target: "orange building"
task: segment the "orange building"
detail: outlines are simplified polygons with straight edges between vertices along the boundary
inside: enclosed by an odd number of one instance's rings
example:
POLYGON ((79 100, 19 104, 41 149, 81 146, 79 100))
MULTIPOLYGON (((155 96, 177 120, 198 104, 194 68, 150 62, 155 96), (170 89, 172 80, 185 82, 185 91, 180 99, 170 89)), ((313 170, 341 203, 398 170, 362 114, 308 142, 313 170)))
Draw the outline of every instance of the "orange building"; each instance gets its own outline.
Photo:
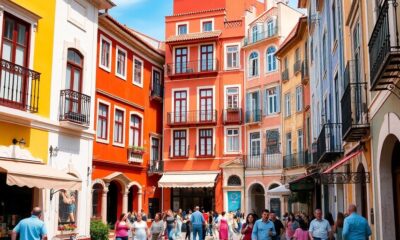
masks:
POLYGON ((164 173, 158 185, 163 188, 163 209, 188 209, 197 205, 208 210, 214 209, 218 211, 243 209, 244 181, 242 158, 244 153, 243 100, 244 92, 243 85, 244 63, 241 48, 245 30, 246 21, 265 10, 266 3, 256 0, 216 0, 212 1, 184 0, 174 0, 173 15, 166 17, 166 48, 165 87, 163 149, 164 173))
POLYGON ((93 181, 92 218, 99 218, 108 223, 114 223, 119 215, 124 212, 145 210, 151 216, 160 209, 161 191, 156 187, 162 168, 161 159, 162 125, 163 75, 164 53, 161 49, 161 43, 129 28, 119 23, 106 13, 99 16, 99 26, 98 39, 95 117, 96 137, 93 148, 93 181))

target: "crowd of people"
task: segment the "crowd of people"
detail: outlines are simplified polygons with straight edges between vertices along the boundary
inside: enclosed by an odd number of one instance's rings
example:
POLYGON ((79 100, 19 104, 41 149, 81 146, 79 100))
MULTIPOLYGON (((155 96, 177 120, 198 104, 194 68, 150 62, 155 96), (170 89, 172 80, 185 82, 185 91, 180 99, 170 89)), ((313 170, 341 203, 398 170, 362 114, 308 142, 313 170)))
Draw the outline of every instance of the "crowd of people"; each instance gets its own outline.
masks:
POLYGON ((238 210, 237 212, 224 212, 218 213, 213 211, 207 212, 196 206, 193 211, 189 209, 183 211, 180 209, 176 212, 169 210, 163 213, 157 213, 148 229, 146 221, 147 217, 144 212, 131 214, 123 214, 115 225, 115 235, 117 240, 127 240, 131 238, 135 240, 145 240, 149 239, 156 240, 166 239, 203 240, 207 237, 212 237, 212 239, 227 240, 237 239, 246 240, 340 240, 366 240, 371 234, 371 230, 366 219, 357 214, 357 210, 355 205, 350 205, 346 214, 338 212, 336 221, 335 222, 331 213, 327 213, 323 216, 321 209, 316 209, 313 216, 309 216, 304 213, 295 214, 291 213, 284 214, 283 218, 279 219, 275 212, 271 212, 266 209, 262 211, 260 218, 256 213, 251 213, 246 216, 238 210))

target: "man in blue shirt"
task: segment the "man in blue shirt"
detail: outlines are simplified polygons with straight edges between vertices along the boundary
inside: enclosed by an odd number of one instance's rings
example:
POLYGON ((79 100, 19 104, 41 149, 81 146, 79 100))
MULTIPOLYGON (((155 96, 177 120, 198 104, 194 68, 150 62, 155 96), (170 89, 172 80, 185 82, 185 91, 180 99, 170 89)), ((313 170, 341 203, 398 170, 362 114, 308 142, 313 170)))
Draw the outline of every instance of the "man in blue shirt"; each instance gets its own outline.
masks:
POLYGON ((202 213, 198 210, 201 209, 197 206, 196 205, 195 212, 191 214, 190 221, 192 223, 193 239, 194 240, 196 240, 196 235, 200 236, 198 238, 199 240, 203 238, 203 225, 205 224, 205 220, 202 213))
POLYGON ((45 225, 43 221, 39 219, 41 216, 42 212, 40 208, 39 207, 35 207, 32 211, 32 215, 30 218, 26 218, 20 221, 14 229, 13 228, 12 235, 12 240, 16 240, 17 238, 17 234, 19 234, 21 240, 43 240, 47 239, 47 231, 45 225))
POLYGON ((368 238, 371 234, 371 230, 366 219, 363 217, 357 214, 357 210, 356 205, 353 204, 349 205, 348 210, 349 216, 345 218, 343 227, 343 231, 342 235, 344 240, 363 240, 368 239, 368 238))
POLYGON ((253 227, 252 236, 252 240, 271 240, 271 237, 276 235, 275 227, 274 226, 273 222, 269 221, 268 216, 269 218, 269 211, 265 209, 262 213, 262 218, 256 221, 253 227))
POLYGON ((311 221, 309 229, 309 235, 311 240, 326 240, 332 238, 331 227, 328 221, 327 220, 322 218, 322 212, 320 209, 316 209, 314 213, 315 219, 311 221))

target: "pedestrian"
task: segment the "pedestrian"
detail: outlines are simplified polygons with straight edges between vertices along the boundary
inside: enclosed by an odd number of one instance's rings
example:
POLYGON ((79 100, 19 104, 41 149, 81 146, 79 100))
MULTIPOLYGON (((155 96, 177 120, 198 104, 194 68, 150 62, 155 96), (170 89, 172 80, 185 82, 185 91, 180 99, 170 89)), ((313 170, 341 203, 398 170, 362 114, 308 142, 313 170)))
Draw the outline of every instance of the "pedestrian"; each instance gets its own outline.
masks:
POLYGON ((218 239, 218 225, 220 217, 219 216, 218 212, 215 211, 213 215, 213 235, 215 239, 218 239))
POLYGON ((140 214, 137 215, 137 219, 134 223, 132 229, 134 237, 134 240, 147 240, 147 235, 148 237, 147 231, 148 229, 147 224, 146 222, 142 220, 142 215, 140 214))
POLYGON ((328 212, 325 216, 324 218, 328 221, 332 229, 333 229, 333 228, 335 224, 332 213, 328 212))
POLYGON ((214 221, 213 222, 214 218, 214 212, 212 211, 210 211, 208 217, 208 226, 207 230, 209 234, 209 236, 213 237, 213 233, 214 221))
POLYGON ((115 234, 116 240, 128 240, 129 232, 130 228, 130 224, 128 218, 128 214, 123 213, 115 224, 114 230, 115 234))
POLYGON ((191 224, 190 220, 192 213, 193 212, 189 209, 187 212, 186 216, 185 217, 185 222, 184 222, 186 226, 186 231, 185 240, 188 239, 190 240, 191 238, 191 224))
POLYGON ((147 220, 147 215, 144 210, 145 209, 141 209, 141 213, 140 213, 142 217, 142 220, 146 222, 147 220))
POLYGON ((179 237, 181 236, 182 232, 182 226, 183 222, 182 213, 182 209, 179 209, 176 215, 176 236, 179 237))
POLYGON ((343 230, 344 218, 344 214, 341 212, 339 212, 337 216, 337 219, 335 224, 333 228, 333 232, 335 235, 335 240, 341 240, 343 239, 342 234, 343 230))
POLYGON ((219 239, 222 240, 228 240, 229 236, 228 232, 229 230, 228 223, 228 219, 226 217, 226 213, 223 211, 221 214, 221 216, 218 222, 219 239))
POLYGON ((156 214, 150 228, 150 236, 149 236, 151 240, 158 240, 162 239, 162 238, 164 231, 164 223, 161 218, 161 214, 160 213, 156 213, 156 214))
POLYGON ((167 212, 166 218, 165 221, 166 221, 167 235, 168 239, 171 240, 173 239, 174 231, 175 226, 176 228, 176 219, 173 214, 172 210, 169 209, 167 212))
POLYGON ((193 240, 196 240, 196 237, 197 235, 199 240, 203 238, 203 225, 205 224, 205 220, 202 214, 199 210, 200 209, 197 205, 195 208, 195 212, 191 214, 190 221, 192 225, 193 235, 193 240))
POLYGON ((285 229, 283 224, 276 216, 275 212, 273 212, 271 211, 269 215, 270 221, 272 221, 274 225, 276 233, 276 235, 271 237, 272 240, 280 240, 281 235, 285 232, 285 229))
POLYGON ((354 204, 350 204, 348 208, 348 212, 349 216, 344 219, 343 230, 343 239, 346 240, 363 240, 368 239, 371 234, 371 230, 366 219, 358 214, 357 213, 357 208, 354 204))
POLYGON ((295 231, 292 239, 295 240, 308 240, 309 238, 309 234, 306 222, 302 219, 301 218, 298 222, 299 226, 295 231))
POLYGON ((314 213, 315 219, 311 221, 309 229, 309 235, 311 240, 326 240, 330 238, 331 234, 331 227, 328 221, 327 220, 322 218, 322 212, 320 209, 316 209, 314 213))
POLYGON ((295 217, 293 213, 289 213, 291 214, 287 214, 286 218, 285 229, 286 229, 285 234, 286 240, 291 240, 293 236, 296 229, 294 228, 295 226, 295 221, 296 223, 295 217))
POLYGON ((271 236, 272 237, 276 235, 276 233, 274 225, 269 219, 269 211, 265 208, 262 212, 262 218, 256 221, 253 228, 252 235, 252 240, 272 240, 271 236))
POLYGON ((208 214, 203 207, 202 212, 202 214, 205 221, 205 223, 203 225, 203 234, 202 239, 204 240, 207 234, 208 218, 209 215, 208 214))
POLYGON ((241 233, 243 237, 242 240, 251 240, 251 237, 255 221, 257 220, 255 216, 256 215, 251 213, 246 217, 246 221, 242 226, 241 233))
POLYGON ((19 235, 19 239, 23 240, 25 239, 34 240, 38 240, 47 239, 47 230, 43 221, 41 220, 40 219, 42 215, 42 210, 38 207, 34 207, 31 213, 31 217, 21 220, 15 227, 12 232, 11 240, 15 240, 17 239, 17 235, 19 235))

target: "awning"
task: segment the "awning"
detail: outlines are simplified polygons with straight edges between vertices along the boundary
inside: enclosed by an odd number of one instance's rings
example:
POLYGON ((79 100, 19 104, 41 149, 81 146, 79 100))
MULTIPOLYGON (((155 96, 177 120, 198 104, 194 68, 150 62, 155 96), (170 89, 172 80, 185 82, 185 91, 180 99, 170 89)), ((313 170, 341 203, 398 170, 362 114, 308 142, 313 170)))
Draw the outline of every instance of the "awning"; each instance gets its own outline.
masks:
POLYGON ((319 174, 317 173, 312 173, 298 178, 290 182, 289 183, 289 189, 293 192, 310 191, 314 190, 315 184, 314 177, 315 177, 319 174))
POLYGON ((360 151, 357 151, 345 157, 339 161, 334 164, 323 172, 325 175, 325 173, 329 173, 335 169, 339 167, 354 157, 358 155, 362 152, 362 150, 358 150, 360 151))
POLYGON ((158 183, 158 186, 164 188, 197 188, 210 187, 214 187, 216 178, 218 174, 216 173, 198 173, 194 174, 164 174, 161 178, 158 183))
POLYGON ((0 172, 7 174, 7 178, 6 183, 11 186, 14 185, 21 187, 27 186, 31 188, 35 187, 41 189, 50 189, 57 190, 61 189, 70 190, 81 190, 81 181, 77 178, 64 172, 54 168, 50 166, 39 163, 28 162, 20 161, 4 160, 0 160, 0 172))
POLYGON ((273 195, 290 195, 291 193, 291 191, 285 186, 287 185, 282 185, 267 191, 268 194, 273 195))

